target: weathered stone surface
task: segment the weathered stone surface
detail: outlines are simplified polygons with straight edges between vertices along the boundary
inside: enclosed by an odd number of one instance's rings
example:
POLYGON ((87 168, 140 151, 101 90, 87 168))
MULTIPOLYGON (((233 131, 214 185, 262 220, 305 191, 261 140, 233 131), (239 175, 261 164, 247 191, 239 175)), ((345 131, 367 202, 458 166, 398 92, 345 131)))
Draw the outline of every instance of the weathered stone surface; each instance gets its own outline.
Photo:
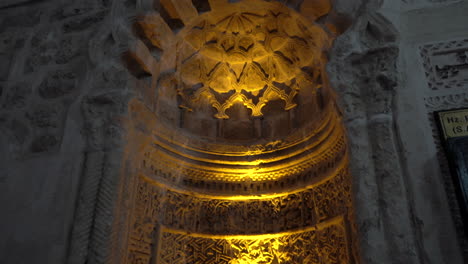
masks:
POLYGON ((83 82, 88 60, 89 35, 100 26, 101 17, 93 23, 89 23, 77 34, 62 35, 65 23, 95 13, 102 12, 103 4, 96 1, 13 1, 5 0, 0 3, 0 150, 1 205, 4 209, 0 225, 0 263, 39 263, 60 264, 65 262, 76 200, 76 196, 82 168, 83 150, 81 115, 76 102, 81 95, 79 83, 83 82), (57 9, 61 9, 60 15, 55 15, 57 9), (2 202, 9 201, 7 205, 2 202))
POLYGON ((61 97, 69 94, 73 92, 76 88, 77 83, 76 79, 77 77, 75 72, 69 71, 60 70, 48 73, 45 78, 39 86, 38 89, 39 95, 43 98, 48 99, 52 99, 61 97))
POLYGON ((14 62, 15 54, 18 50, 24 47, 25 43, 25 36, 17 33, 13 30, 8 30, 0 34, 0 60, 3 64, 0 70, 0 81, 7 80, 12 67, 14 62))
POLYGON ((40 18, 43 13, 46 10, 35 10, 33 8, 29 9, 24 9, 18 12, 14 12, 11 14, 3 18, 1 23, 0 24, 0 31, 4 31, 2 30, 5 29, 12 27, 27 28, 36 26, 40 22, 40 18))
POLYGON ((81 1, 75 1, 59 7, 55 10, 52 17, 55 21, 88 14, 93 13, 103 8, 106 1, 97 1, 83 0, 81 1))
MULTIPOLYGON (((0 5, 0 204, 3 209, 0 224, 0 263, 36 263, 63 264, 69 253, 69 264, 106 263, 108 255, 118 254, 110 251, 109 241, 116 241, 110 226, 126 229, 113 215, 119 190, 128 186, 121 175, 129 173, 127 164, 121 164, 124 156, 123 143, 129 136, 124 126, 130 98, 136 97, 144 101, 148 109, 164 108, 161 112, 171 122, 182 126, 178 107, 169 110, 166 102, 158 103, 156 85, 146 80, 135 80, 124 68, 120 57, 129 41, 136 38, 130 27, 139 13, 159 10, 172 28, 164 29, 172 33, 189 20, 191 11, 174 8, 174 19, 158 5, 159 1, 80 1, 3 0, 0 5), (108 14, 112 4, 113 15, 108 14)), ((455 73, 452 68, 467 63, 456 59, 457 54, 466 49, 466 1, 435 0, 365 1, 335 0, 328 16, 319 15, 329 11, 326 4, 311 18, 331 32, 347 31, 338 38, 329 56, 328 72, 342 110, 350 141, 351 161, 361 246, 362 263, 415 263, 460 264, 468 261, 468 243, 463 233, 446 159, 431 116, 433 111, 468 106, 464 67, 455 73), (465 260, 460 255, 464 246, 465 260), (336 22, 337 28, 329 27, 336 22)), ((221 6, 228 0, 190 1, 199 13, 221 6)), ((220 132, 212 123, 203 121, 199 123, 184 123, 213 136, 220 132)), ((231 131, 229 137, 247 138, 261 130, 247 124, 241 134, 231 131)), ((302 2, 309 2, 309 8, 322 1, 280 1, 300 12, 302 2)), ((141 134, 150 134, 153 128, 147 128, 143 119, 139 130, 141 134)), ((126 202, 116 205, 122 210, 131 210, 126 202)), ((267 124, 265 134, 274 133, 267 124)), ((309 114, 304 112, 300 118, 307 119, 309 114)), ((154 49, 149 54, 158 54, 160 50, 154 49)))
POLYGON ((62 120, 63 120, 66 113, 65 109, 58 104, 40 104, 32 107, 26 115, 26 116, 30 121, 33 125, 39 128, 58 128, 61 124, 62 120))
POLYGON ((63 32, 66 33, 81 31, 89 28, 97 23, 99 23, 104 18, 107 13, 106 9, 101 11, 97 11, 90 13, 89 12, 84 15, 71 18, 69 22, 68 20, 63 26, 63 32))
POLYGON ((28 138, 30 134, 30 129, 25 125, 24 121, 22 121, 14 119, 10 121, 7 125, 7 127, 10 131, 11 135, 11 139, 12 139, 14 143, 20 146, 25 143, 28 138))
POLYGON ((27 106, 28 100, 31 96, 32 92, 32 90, 29 84, 25 83, 17 83, 19 84, 14 84, 8 87, 3 98, 2 103, 2 108, 8 110, 23 108, 27 106))
POLYGON ((85 38, 79 37, 66 36, 59 44, 61 48, 59 49, 55 55, 55 62, 58 64, 65 64, 69 62, 74 58, 85 54, 81 54, 84 52, 83 42, 85 38))
POLYGON ((58 41, 57 41, 60 37, 59 33, 53 28, 44 28, 37 31, 34 35, 31 40, 31 49, 27 58, 25 64, 25 69, 24 73, 29 73, 40 70, 40 68, 48 65, 52 62, 56 52, 59 48, 58 41))
POLYGON ((59 140, 57 136, 51 135, 44 135, 36 138, 32 141, 30 149, 32 153, 37 153, 46 152, 52 150, 59 144, 59 140))

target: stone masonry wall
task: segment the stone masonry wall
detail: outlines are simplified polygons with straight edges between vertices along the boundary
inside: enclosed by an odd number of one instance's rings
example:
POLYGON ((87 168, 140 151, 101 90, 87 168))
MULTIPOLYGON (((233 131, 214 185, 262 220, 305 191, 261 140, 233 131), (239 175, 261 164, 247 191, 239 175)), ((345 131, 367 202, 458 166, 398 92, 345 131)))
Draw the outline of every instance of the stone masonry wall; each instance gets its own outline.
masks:
MULTIPOLYGON (((106 263, 112 239, 113 210, 121 165, 123 129, 119 118, 126 113, 129 99, 135 93, 127 87, 136 87, 121 62, 120 56, 131 38, 129 29, 136 4, 145 1, 123 0, 7 0, 0 2, 0 208, 0 263, 78 263, 106 263)), ((454 264, 463 263, 459 245, 463 243, 463 237, 456 238, 460 224, 454 227, 452 215, 457 213, 446 199, 453 196, 444 182, 447 178, 440 152, 428 116, 432 110, 467 106, 466 86, 450 89, 430 89, 424 73, 424 58, 419 62, 420 51, 434 44, 466 39, 466 20, 467 1, 405 0, 368 1, 368 5, 361 5, 361 1, 335 0, 341 12, 357 19, 346 33, 337 40, 328 69, 341 104, 350 140, 363 263, 413 263, 454 264)), ((139 95, 148 101, 152 97, 139 95)))
POLYGON ((53 264, 64 263, 69 242, 78 189, 83 168, 83 153, 85 145, 80 101, 89 88, 86 83, 90 61, 89 56, 89 40, 108 12, 108 1, 87 0, 43 1, 9 0, 0 2, 0 178, 0 202, 2 210, 0 221, 0 263, 44 263, 53 264))

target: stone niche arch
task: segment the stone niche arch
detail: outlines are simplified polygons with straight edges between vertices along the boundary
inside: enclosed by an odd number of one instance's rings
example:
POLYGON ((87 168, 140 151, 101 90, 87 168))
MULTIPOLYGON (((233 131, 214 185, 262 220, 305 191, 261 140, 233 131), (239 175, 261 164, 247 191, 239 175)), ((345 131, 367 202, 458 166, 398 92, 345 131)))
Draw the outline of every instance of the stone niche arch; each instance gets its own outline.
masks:
POLYGON ((133 189, 132 207, 128 219, 129 229, 123 258, 129 263, 314 263, 356 263, 355 234, 347 147, 344 130, 325 69, 326 54, 338 32, 330 20, 325 24, 317 23, 317 19, 331 12, 331 3, 327 1, 313 2, 307 11, 307 1, 298 7, 302 14, 279 2, 255 0, 234 2, 213 1, 209 3, 210 10, 200 14, 190 1, 160 1, 156 11, 137 17, 133 29, 138 38, 123 57, 128 68, 136 78, 147 78, 154 89, 152 106, 136 100, 130 103, 134 128, 144 126, 146 139, 142 141, 141 130, 131 132, 142 147, 136 159, 138 171, 128 185, 133 189))
POLYGON ((215 0, 205 1, 160 0, 161 1, 116 2, 110 21, 114 32, 97 37, 93 43, 100 52, 92 55, 97 73, 94 78, 104 84, 108 78, 119 79, 118 86, 126 87, 125 92, 112 90, 91 94, 83 102, 90 148, 87 158, 68 263, 360 263, 352 193, 352 181, 349 166, 349 150, 343 123, 326 68, 334 40, 342 33, 358 10, 377 5, 324 0, 284 1, 246 0, 240 1, 215 0), (108 64, 98 61, 114 57, 108 64))

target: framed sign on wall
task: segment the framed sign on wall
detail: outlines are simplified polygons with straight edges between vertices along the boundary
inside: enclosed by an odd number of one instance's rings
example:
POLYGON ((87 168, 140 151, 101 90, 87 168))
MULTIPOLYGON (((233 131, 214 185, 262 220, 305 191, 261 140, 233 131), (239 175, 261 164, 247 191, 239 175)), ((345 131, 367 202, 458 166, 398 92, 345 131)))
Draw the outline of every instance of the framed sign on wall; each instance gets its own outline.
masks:
MULTIPOLYGON (((468 228, 468 108, 464 109, 455 109, 435 112, 435 116, 439 126, 441 137, 443 141, 446 154, 449 164, 457 194, 461 212, 466 231, 468 228)), ((468 232, 464 235, 468 236, 468 232)))

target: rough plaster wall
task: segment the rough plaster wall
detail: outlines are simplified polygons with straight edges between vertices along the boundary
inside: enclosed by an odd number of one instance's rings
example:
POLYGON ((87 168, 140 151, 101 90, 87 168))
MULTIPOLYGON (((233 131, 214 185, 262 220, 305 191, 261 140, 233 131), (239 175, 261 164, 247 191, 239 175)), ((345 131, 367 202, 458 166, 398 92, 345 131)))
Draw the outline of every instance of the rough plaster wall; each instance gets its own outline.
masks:
POLYGON ((90 88, 86 85, 88 58, 88 40, 106 13, 105 4, 99 1, 11 1, 0 2, 0 149, 0 205, 2 209, 0 224, 0 263, 64 263, 72 225, 80 176, 83 170, 83 150, 85 145, 81 115, 81 97, 90 88))

